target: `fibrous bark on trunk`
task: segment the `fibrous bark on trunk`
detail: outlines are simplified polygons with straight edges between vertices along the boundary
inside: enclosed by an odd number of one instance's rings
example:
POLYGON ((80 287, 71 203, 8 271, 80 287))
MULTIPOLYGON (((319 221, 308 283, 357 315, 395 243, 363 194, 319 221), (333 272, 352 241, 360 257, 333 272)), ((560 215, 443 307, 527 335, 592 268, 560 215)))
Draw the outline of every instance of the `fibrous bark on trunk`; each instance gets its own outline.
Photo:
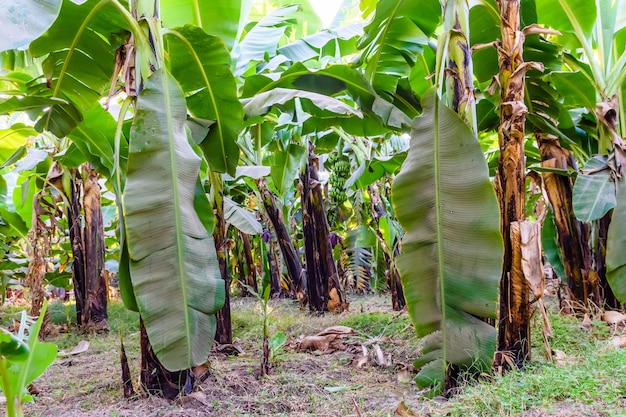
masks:
POLYGON ((303 218, 303 228, 307 277, 307 283, 310 311, 320 313, 327 311, 341 311, 347 306, 343 292, 340 286, 339 279, 330 244, 330 233, 325 211, 321 185, 318 177, 319 159, 313 152, 313 145, 309 143, 308 163, 300 177, 303 218))
POLYGON ((385 207, 380 197, 378 185, 374 184, 369 187, 373 218, 376 226, 375 230, 379 240, 383 246, 383 256, 388 268, 386 272, 386 282, 392 296, 392 304, 394 311, 402 311, 406 306, 406 302, 400 276, 395 263, 395 257, 399 255, 400 250, 398 244, 391 248, 385 241, 382 233, 380 229, 379 219, 386 215, 385 207))
POLYGON ((82 168, 84 179, 80 177, 80 170, 74 170, 70 183, 71 195, 67 196, 69 201, 68 214, 69 232, 73 256, 72 273, 76 306, 77 324, 82 327, 98 331, 105 331, 109 330, 107 311, 108 285, 106 281, 104 267, 105 246, 104 239, 104 228, 102 216, 100 189, 98 182, 98 174, 88 164, 84 164, 82 168))
MULTIPOLYGON (((576 300, 586 304, 590 294, 594 294, 597 299, 598 295, 598 285, 593 285, 594 280, 589 278, 596 273, 592 270, 592 258, 591 247, 588 241, 588 226, 576 219, 573 208, 572 194, 573 186, 571 179, 567 176, 545 171, 542 175, 545 189, 553 209, 558 242, 565 274, 569 289, 576 300)), ((575 163, 569 152, 561 147, 558 138, 542 133, 535 134, 539 147, 543 167, 566 170, 570 168, 575 168, 575 163)))
POLYGON ((224 306, 216 313, 217 324, 216 328, 215 341, 220 344, 232 344, 232 329, 230 305, 230 275, 228 265, 228 250, 226 234, 227 230, 227 225, 223 216, 223 208, 220 204, 222 200, 220 198, 220 203, 216 203, 215 224, 213 234, 220 272, 225 286, 225 297, 224 306))
POLYGON ((289 278, 289 290, 300 302, 303 307, 307 302, 306 287, 307 289, 307 282, 300 256, 294 245, 283 217, 282 213, 277 204, 276 198, 272 192, 267 188, 265 180, 261 179, 258 183, 259 189, 261 193, 266 214, 270 221, 275 231, 278 242, 289 278))
POLYGON ((141 367, 140 374, 141 388, 150 395, 158 395, 171 400, 175 399, 178 395, 186 395, 192 392, 194 373, 189 369, 171 372, 167 370, 159 361, 151 346, 143 321, 141 319, 140 324, 141 367))
POLYGON ((531 314, 529 301, 530 291, 521 267, 521 254, 516 243, 520 240, 519 229, 512 225, 525 219, 525 177, 524 126, 527 109, 524 103, 524 80, 526 69, 522 55, 524 35, 520 29, 520 0, 497 0, 501 16, 502 40, 498 46, 500 98, 500 125, 498 129, 500 152, 495 183, 496 190, 500 204, 502 233, 504 242, 503 272, 500 283, 500 307, 498 331, 498 353, 495 359, 498 366, 509 367, 513 363, 517 368, 530 358, 530 318, 531 314))
POLYGON ((99 175, 90 166, 84 166, 85 177, 83 186, 84 190, 83 201, 84 217, 85 221, 83 234, 84 242, 85 276, 85 297, 83 322, 88 326, 97 330, 108 330, 107 300, 108 296, 108 285, 105 275, 105 248, 104 229, 101 205, 101 191, 98 182, 99 175))

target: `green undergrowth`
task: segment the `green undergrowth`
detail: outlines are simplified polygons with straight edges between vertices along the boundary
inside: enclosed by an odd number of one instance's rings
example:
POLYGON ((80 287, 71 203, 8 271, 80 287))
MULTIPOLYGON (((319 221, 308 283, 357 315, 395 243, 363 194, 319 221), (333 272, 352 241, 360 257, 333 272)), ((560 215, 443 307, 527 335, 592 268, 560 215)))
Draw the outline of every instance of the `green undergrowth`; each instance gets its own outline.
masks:
MULTIPOLYGON (((541 333, 543 322, 537 313, 532 322, 532 360, 522 369, 498 375, 483 375, 479 381, 462 380, 450 399, 426 399, 413 382, 400 382, 397 377, 399 370, 409 366, 419 353, 420 341, 406 313, 391 311, 389 297, 385 295, 359 296, 350 297, 351 310, 337 314, 313 315, 292 300, 278 299, 270 301, 270 336, 284 332, 288 342, 272 360, 270 375, 264 379, 258 376, 262 343, 262 320, 258 301, 252 298, 234 297, 231 302, 233 337, 245 353, 230 356, 212 355, 211 359, 214 381, 203 387, 216 415, 357 415, 355 403, 363 416, 374 417, 393 416, 401 400, 419 415, 435 417, 452 416, 516 417, 583 416, 626 417, 626 349, 616 349, 611 342, 612 337, 624 331, 612 329, 595 315, 588 331, 581 328, 582 318, 550 312, 553 335, 550 339, 550 348, 559 362, 547 361, 541 333), (358 332, 343 340, 346 349, 329 354, 318 352, 301 353, 292 347, 301 337, 315 334, 333 325, 349 326, 358 332), (363 367, 357 365, 362 343, 372 354, 376 344, 393 359, 394 366, 380 367, 371 361, 363 367)), ((71 323, 72 305, 63 303, 55 307, 65 320, 52 340, 63 351, 70 352, 82 339, 90 341, 89 351, 74 358, 60 358, 40 387, 47 397, 37 410, 55 406, 49 401, 76 401, 74 408, 96 413, 105 405, 115 410, 122 406, 118 353, 119 339, 123 334, 132 374, 136 381, 139 362, 139 321, 137 313, 126 310, 120 301, 109 302, 109 334, 80 334, 71 323), (74 366, 65 369, 60 363, 73 360, 74 366), (72 377, 65 375, 70 369, 77 374, 72 377), (90 365, 94 366, 84 371, 78 367, 90 365)), ((3 326, 9 326, 23 308, 3 306, 0 311, 3 326)))
POLYGON ((618 349, 612 345, 611 340, 614 330, 598 319, 593 321, 590 330, 586 331, 580 327, 582 319, 553 312, 550 316, 553 333, 549 346, 553 352, 554 362, 548 361, 544 356, 546 351, 541 334, 542 321, 537 318, 533 319, 533 359, 521 370, 508 372, 501 376, 487 377, 478 382, 468 382, 457 389, 458 393, 446 402, 429 401, 425 403, 432 411, 432 416, 550 416, 576 416, 599 415, 613 417, 626 416, 626 355, 626 349, 618 349))

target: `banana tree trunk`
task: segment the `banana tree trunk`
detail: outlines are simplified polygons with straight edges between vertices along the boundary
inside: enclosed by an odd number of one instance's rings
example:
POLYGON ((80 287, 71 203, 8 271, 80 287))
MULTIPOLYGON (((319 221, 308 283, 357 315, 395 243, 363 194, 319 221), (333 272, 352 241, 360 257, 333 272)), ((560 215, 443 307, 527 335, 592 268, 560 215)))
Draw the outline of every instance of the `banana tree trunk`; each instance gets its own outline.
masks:
POLYGON ((281 279, 281 275, 280 260, 278 254, 276 250, 276 244, 274 241, 270 241, 268 245, 268 257, 270 273, 270 296, 280 296, 282 287, 280 283, 281 279))
POLYGON ((308 162, 304 171, 300 177, 302 194, 303 228, 307 277, 307 284, 310 310, 319 314, 329 310, 341 311, 346 304, 344 295, 340 286, 336 266, 332 254, 329 235, 330 233, 325 211, 321 185, 318 178, 319 159, 313 152, 313 145, 309 144, 308 162))
POLYGON ((384 261, 389 266, 385 272, 387 284, 392 296, 392 305, 394 311, 402 311, 406 306, 406 302, 400 276, 396 266, 395 259, 400 253, 398 245, 394 245, 393 253, 390 253, 392 250, 386 242, 380 229, 380 224, 379 219, 387 214, 384 205, 380 196, 378 184, 374 184, 368 187, 372 206, 372 211, 376 229, 375 230, 379 240, 382 244, 384 261))
MULTIPOLYGON (((612 212, 611 211, 597 221, 597 227, 598 235, 595 244, 594 252, 596 269, 596 274, 592 278, 597 284, 600 294, 596 298, 611 308, 620 308, 620 304, 608 282, 607 277, 606 255, 608 234, 612 216, 612 212)), ((624 181, 624 179, 620 179, 620 181, 624 181)))
POLYGON ((266 186, 265 180, 260 180, 258 184, 262 197, 265 211, 276 233, 277 238, 289 278, 289 291, 297 297, 303 307, 307 302, 306 290, 307 283, 300 257, 294 245, 286 225, 281 211, 278 207, 275 196, 266 186))
POLYGON ((530 358, 530 318, 531 314, 529 301, 530 291, 521 267, 520 240, 518 222, 523 221, 525 217, 525 177, 524 128, 526 108, 524 104, 524 79, 525 73, 522 52, 524 36, 520 30, 520 0, 496 0, 500 10, 502 38, 499 48, 499 83, 501 87, 500 106, 500 125, 498 130, 500 153, 495 183, 496 190, 500 204, 501 224, 504 246, 503 271, 500 282, 500 306, 498 340, 498 353, 495 359, 498 366, 508 368, 512 365, 519 367, 530 358))
MULTIPOLYGON (((575 299, 586 304, 590 293, 599 296, 597 280, 589 279, 597 273, 592 270, 592 258, 591 247, 588 241, 588 226, 576 219, 573 208, 572 194, 573 186, 570 177, 550 172, 544 172, 542 175, 549 201, 553 208, 558 241, 562 259, 568 287, 575 299)), ((561 147, 558 138, 542 133, 535 133, 542 161, 542 167, 566 170, 570 167, 575 167, 570 153, 561 147)))
MULTIPOLYGON (((241 232, 241 236, 243 245, 245 264, 246 269, 245 274, 246 284, 252 288, 256 292, 258 292, 257 279, 257 273, 256 268, 253 257, 251 247, 250 238, 248 234, 241 232)), ((240 274, 244 274, 243 268, 240 272, 240 274)))
POLYGON ((84 165, 85 178, 83 186, 84 190, 83 203, 85 225, 83 234, 84 242, 85 276, 85 290, 84 317, 83 321, 88 326, 100 330, 109 330, 107 313, 108 285, 105 275, 105 248, 104 229, 101 204, 101 191, 98 181, 99 175, 90 166, 84 165))
POLYGON ((144 325, 140 318, 140 335, 141 357, 140 382, 145 392, 151 395, 158 395, 168 399, 173 400, 180 395, 186 395, 192 392, 194 373, 189 369, 178 371, 169 371, 161 364, 153 350, 144 325))
POLYGON ((100 331, 108 331, 107 300, 108 295, 107 284, 104 273, 104 258, 105 252, 104 231, 101 206, 100 189, 98 182, 98 175, 89 165, 83 165, 84 179, 79 179, 80 174, 79 170, 73 170, 70 182, 71 195, 69 197, 68 220, 73 259, 72 275, 76 305, 76 313, 78 326, 100 331))
POLYGON ((225 299, 224 306, 218 312, 216 316, 217 320, 217 325, 215 339, 219 344, 232 344, 232 328, 230 304, 230 274, 228 266, 228 249, 226 235, 227 229, 227 225, 224 219, 223 212, 223 205, 216 203, 215 224, 213 234, 220 272, 225 286, 225 299))

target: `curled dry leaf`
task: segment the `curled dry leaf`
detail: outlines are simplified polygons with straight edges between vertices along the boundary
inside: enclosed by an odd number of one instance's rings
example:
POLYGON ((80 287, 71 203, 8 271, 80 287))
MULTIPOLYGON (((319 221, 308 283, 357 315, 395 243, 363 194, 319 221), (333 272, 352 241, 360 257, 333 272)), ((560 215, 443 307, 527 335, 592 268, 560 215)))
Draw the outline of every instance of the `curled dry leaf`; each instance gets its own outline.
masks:
POLYGON ((317 335, 313 336, 307 336, 303 338, 300 342, 298 346, 298 351, 315 351, 317 350, 323 353, 328 351, 331 343, 337 338, 337 334, 328 334, 330 335, 322 336, 317 335))
POLYGON ((585 313, 584 318, 582 322, 579 327, 583 330, 587 332, 590 332, 592 329, 592 321, 587 313, 585 313))
POLYGON ((570 360, 567 355, 563 351, 556 349, 554 352, 553 357, 554 363, 558 365, 565 365, 570 360))
POLYGON ((602 319, 608 324, 612 325, 616 325, 622 323, 626 321, 626 315, 616 311, 605 311, 602 316, 602 319))
POLYGON ((376 357, 376 361, 379 366, 390 366, 391 364, 391 358, 389 354, 386 358, 384 353, 378 344, 374 344, 374 350, 376 357))
POLYGON ((72 351, 68 353, 62 351, 58 353, 58 356, 63 357, 77 355, 84 352, 88 350, 89 346, 89 342, 85 340, 81 340, 78 344, 72 351))
POLYGON ((402 401, 397 407, 395 411, 395 415, 402 417, 421 417, 421 415, 412 410, 402 401))
POLYGON ((397 374, 397 378, 398 382, 403 383, 410 383, 411 381, 411 377, 408 368, 404 367, 405 368, 400 369, 397 374))
POLYGON ((355 330, 349 327, 345 326, 332 326, 325 329, 317 334, 319 336, 323 336, 332 334, 341 335, 347 335, 356 334, 355 330))

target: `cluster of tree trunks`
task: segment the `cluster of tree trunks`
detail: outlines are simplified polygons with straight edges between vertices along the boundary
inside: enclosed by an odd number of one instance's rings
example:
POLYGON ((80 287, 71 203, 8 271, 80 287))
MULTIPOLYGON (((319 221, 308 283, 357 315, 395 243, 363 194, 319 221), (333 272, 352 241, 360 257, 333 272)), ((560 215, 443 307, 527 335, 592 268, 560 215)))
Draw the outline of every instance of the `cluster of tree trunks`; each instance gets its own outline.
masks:
POLYGON ((344 293, 341 288, 330 242, 330 234, 321 186, 318 175, 319 167, 319 158, 313 152, 314 146, 309 143, 308 161, 300 179, 302 206, 302 217, 304 240, 309 308, 312 312, 321 313, 328 310, 341 311, 347 306, 344 293))

